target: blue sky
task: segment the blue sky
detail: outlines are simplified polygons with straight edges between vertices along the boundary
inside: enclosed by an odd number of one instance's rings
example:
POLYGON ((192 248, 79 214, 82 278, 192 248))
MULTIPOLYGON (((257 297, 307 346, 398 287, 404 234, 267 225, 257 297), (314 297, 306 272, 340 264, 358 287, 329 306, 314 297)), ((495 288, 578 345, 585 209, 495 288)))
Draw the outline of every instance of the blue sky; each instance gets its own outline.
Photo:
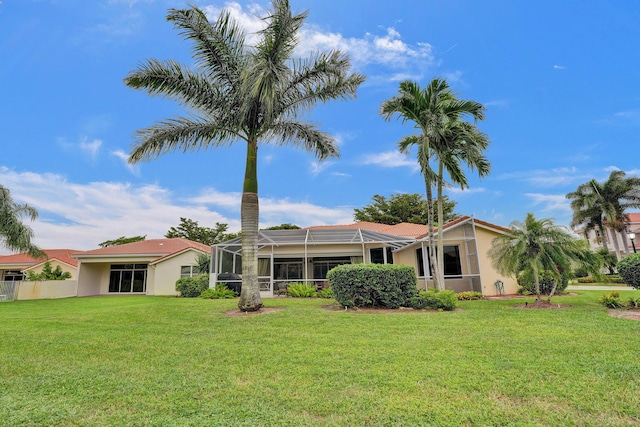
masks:
MULTIPOLYGON (((492 140, 487 154, 492 164, 491 176, 481 180, 472 177, 470 190, 449 189, 448 194, 458 202, 456 212, 505 226, 531 212, 567 225, 572 214, 564 195, 590 179, 604 180, 614 168, 638 177, 640 105, 640 2, 626 1, 594 2, 438 1, 292 0, 293 10, 310 10, 297 53, 338 48, 350 54, 355 70, 368 76, 355 100, 318 106, 307 118, 335 136, 340 145, 341 158, 319 163, 308 153, 289 148, 262 146, 258 157, 262 227, 288 222, 303 226, 352 222, 353 210, 369 203, 373 194, 424 193, 424 186, 414 158, 398 154, 395 143, 413 130, 410 125, 384 121, 378 113, 381 102, 397 93, 399 81, 412 78, 423 86, 435 76, 445 77, 460 97, 479 101, 487 107, 486 119, 478 125, 492 140)), ((29 203, 41 212, 33 226, 37 244, 47 248, 92 249, 101 241, 124 235, 161 236, 183 216, 207 226, 226 222, 232 231, 239 231, 240 196, 245 154, 241 143, 229 148, 185 154, 177 153, 133 166, 126 163, 135 130, 181 113, 175 103, 127 88, 122 79, 145 58, 173 59, 190 64, 189 46, 165 20, 167 8, 184 8, 187 2, 162 0, 4 0, 0 5, 0 183, 9 188, 17 201, 29 203)), ((262 15, 269 2, 227 1, 195 1, 213 19, 227 6, 251 34, 261 27, 255 16, 262 15)))

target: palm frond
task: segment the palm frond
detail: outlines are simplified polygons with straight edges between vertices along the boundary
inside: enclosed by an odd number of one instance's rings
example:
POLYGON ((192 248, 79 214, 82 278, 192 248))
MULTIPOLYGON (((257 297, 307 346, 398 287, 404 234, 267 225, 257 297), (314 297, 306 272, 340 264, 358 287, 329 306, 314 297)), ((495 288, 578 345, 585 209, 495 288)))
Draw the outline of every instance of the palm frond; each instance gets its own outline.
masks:
POLYGON ((297 121, 279 121, 272 126, 268 134, 263 135, 268 139, 272 139, 275 143, 280 145, 287 144, 296 147, 301 147, 307 151, 313 153, 318 159, 323 160, 330 157, 339 157, 338 147, 335 143, 335 139, 329 134, 318 130, 315 126, 297 121))

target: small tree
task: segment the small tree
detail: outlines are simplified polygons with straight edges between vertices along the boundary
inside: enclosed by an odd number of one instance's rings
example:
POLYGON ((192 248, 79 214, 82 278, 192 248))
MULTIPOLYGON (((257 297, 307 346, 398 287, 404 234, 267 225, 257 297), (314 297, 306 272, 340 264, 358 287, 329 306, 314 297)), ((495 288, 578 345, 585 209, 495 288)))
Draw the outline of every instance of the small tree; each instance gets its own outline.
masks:
POLYGON ((43 270, 39 273, 35 273, 34 271, 28 271, 26 281, 38 281, 61 280, 66 280, 71 278, 72 276, 70 272, 63 271, 59 265, 53 270, 50 261, 46 261, 43 266, 43 270))
POLYGON ((201 243, 210 246, 230 239, 231 237, 226 232, 228 228, 228 224, 220 223, 216 222, 215 228, 212 228, 199 226, 198 222, 188 218, 180 217, 180 224, 176 227, 170 227, 165 236, 167 238, 182 238, 201 243))
POLYGON ((617 266, 618 272, 621 277, 627 285, 631 286, 636 289, 640 289, 640 253, 635 253, 627 256, 618 262, 617 266))
MULTIPOLYGON (((427 225, 428 223, 428 203, 421 195, 417 193, 411 194, 396 194, 392 195, 388 198, 377 194, 372 197, 372 202, 360 209, 354 209, 354 219, 357 221, 362 221, 393 225, 404 222, 427 225)), ((444 223, 458 218, 458 214, 454 213, 456 202, 450 199, 446 196, 443 196, 443 201, 444 223)))

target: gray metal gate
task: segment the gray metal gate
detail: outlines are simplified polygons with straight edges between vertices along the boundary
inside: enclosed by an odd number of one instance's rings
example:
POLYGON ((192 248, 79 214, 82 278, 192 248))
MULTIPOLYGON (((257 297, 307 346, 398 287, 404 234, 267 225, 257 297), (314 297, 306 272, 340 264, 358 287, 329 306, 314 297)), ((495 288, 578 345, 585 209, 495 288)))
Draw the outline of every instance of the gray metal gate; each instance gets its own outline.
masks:
POLYGON ((18 288, 20 283, 19 281, 0 281, 0 302, 9 301, 14 301, 17 297, 18 292, 18 288))

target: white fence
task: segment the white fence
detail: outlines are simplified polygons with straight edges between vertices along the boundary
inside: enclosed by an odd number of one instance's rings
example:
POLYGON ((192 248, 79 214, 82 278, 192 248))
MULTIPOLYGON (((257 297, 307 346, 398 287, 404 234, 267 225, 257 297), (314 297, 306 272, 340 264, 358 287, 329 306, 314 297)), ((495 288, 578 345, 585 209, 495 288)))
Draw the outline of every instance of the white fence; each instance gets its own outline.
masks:
POLYGON ((0 301, 51 299, 73 297, 77 296, 77 291, 78 285, 77 280, 62 280, 60 281, 33 281, 11 282, 0 282, 0 301))

